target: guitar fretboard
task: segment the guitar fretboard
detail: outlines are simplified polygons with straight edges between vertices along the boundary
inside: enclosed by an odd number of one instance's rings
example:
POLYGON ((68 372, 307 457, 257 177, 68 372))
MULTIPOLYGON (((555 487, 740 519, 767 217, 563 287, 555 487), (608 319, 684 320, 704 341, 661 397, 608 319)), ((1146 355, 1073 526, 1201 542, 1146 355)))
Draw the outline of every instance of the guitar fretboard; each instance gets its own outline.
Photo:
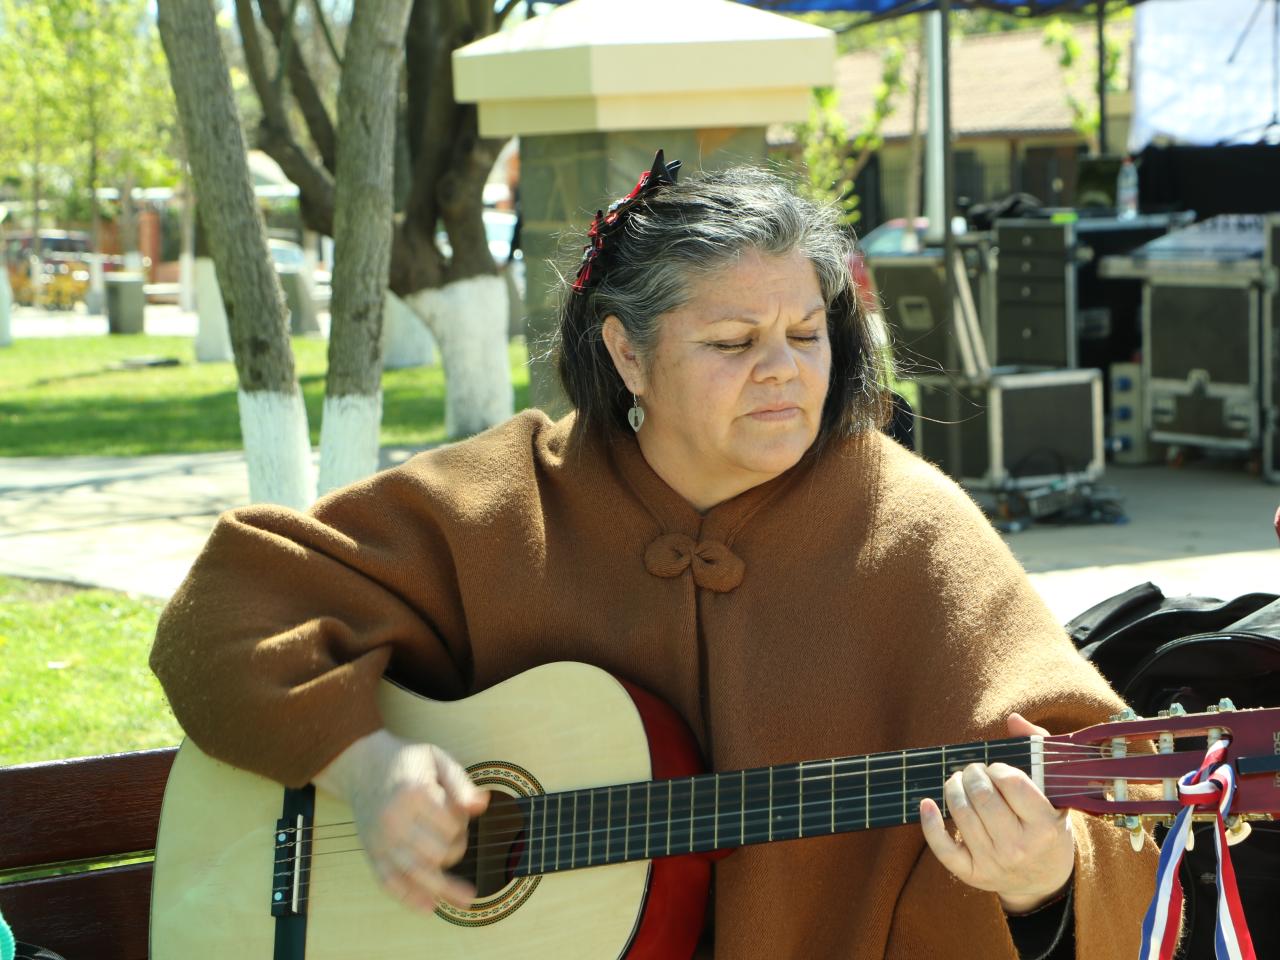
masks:
POLYGON ((972 762, 1002 762, 1031 773, 1030 740, 1022 738, 813 761, 667 780, 640 782, 521 798, 517 803, 525 817, 525 846, 514 874, 524 876, 616 863, 907 824, 918 821, 918 804, 924 797, 936 800, 946 813, 942 789, 950 774, 972 762))

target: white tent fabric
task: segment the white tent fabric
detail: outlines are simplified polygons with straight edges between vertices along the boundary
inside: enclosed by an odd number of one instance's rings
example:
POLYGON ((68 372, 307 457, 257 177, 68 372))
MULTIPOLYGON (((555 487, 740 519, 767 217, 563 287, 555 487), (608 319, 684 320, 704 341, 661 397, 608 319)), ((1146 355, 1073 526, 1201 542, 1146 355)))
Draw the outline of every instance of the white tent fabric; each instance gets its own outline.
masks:
MULTIPOLYGON (((1274 12, 1279 0, 1150 0, 1135 8, 1134 98, 1129 150, 1135 154, 1157 138, 1183 144, 1256 143, 1263 139, 1277 103, 1276 74, 1273 64, 1274 12), (1238 42, 1241 46, 1232 63, 1227 62, 1238 42)), ((1280 136, 1280 128, 1271 128, 1271 137, 1280 136)))

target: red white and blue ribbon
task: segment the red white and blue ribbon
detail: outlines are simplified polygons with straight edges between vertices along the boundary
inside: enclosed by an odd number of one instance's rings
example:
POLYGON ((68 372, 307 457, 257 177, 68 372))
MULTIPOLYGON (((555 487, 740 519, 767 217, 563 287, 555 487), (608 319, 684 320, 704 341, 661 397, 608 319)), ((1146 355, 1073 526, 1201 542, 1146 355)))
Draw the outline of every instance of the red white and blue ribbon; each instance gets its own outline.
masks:
POLYGON ((1183 898, 1178 872, 1192 826, 1192 813, 1195 808, 1216 807, 1217 813, 1214 836, 1217 859, 1217 882, 1218 896, 1215 939, 1216 960, 1257 960, 1240 900, 1226 839, 1225 819, 1230 810, 1236 787, 1234 768, 1226 761, 1227 740, 1217 740, 1210 747, 1199 769, 1180 778, 1178 794, 1183 808, 1177 816, 1163 844, 1159 861, 1155 894, 1143 922, 1140 960, 1172 960, 1177 943, 1183 898))

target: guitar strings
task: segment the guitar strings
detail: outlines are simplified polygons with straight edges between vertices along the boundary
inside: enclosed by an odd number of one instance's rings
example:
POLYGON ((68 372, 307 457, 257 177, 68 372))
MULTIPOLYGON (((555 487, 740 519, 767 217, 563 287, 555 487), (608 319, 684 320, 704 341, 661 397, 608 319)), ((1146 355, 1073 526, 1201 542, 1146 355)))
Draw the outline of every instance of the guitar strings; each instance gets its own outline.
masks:
MULTIPOLYGON (((483 857, 479 855, 479 847, 477 851, 476 861, 478 869, 487 866, 491 867, 496 862, 509 862, 511 858, 511 844, 506 842, 498 844, 489 844, 490 848, 500 848, 499 852, 483 857)), ((540 876, 552 873, 564 872, 575 869, 583 869, 593 866, 607 865, 605 862, 576 864, 572 863, 569 867, 561 868, 557 862, 550 870, 546 869, 544 862, 539 870, 530 870, 519 876, 540 876)), ((327 855, 332 856, 350 854, 365 854, 363 847, 359 846, 340 850, 315 852, 311 853, 312 858, 327 855)), ((1076 797, 1090 797, 1094 794, 1084 793, 1068 793, 1054 796, 1050 799, 1064 799, 1076 797)), ((787 809, 797 806, 803 807, 820 804, 823 802, 819 801, 805 801, 799 804, 786 805, 780 809, 787 809)), ((889 827, 897 825, 902 825, 917 821, 913 818, 909 818, 905 823, 899 824, 890 823, 876 824, 875 828, 889 827)), ((665 855, 660 853, 655 855, 634 858, 634 861, 656 859, 665 855)), ((747 822, 755 826, 759 825, 760 821, 758 817, 747 817, 747 822)), ((565 835, 573 838, 576 844, 584 832, 578 832, 565 835)), ((278 872, 274 875, 278 877, 292 875, 293 869, 278 872)), ((301 897, 298 902, 302 904, 308 901, 310 897, 301 897)), ((918 813, 918 808, 909 806, 907 809, 913 813, 918 813)), ((524 853, 529 853, 531 849, 526 840, 524 853)), ((832 834, 816 833, 810 836, 828 836, 832 834)), ((342 839, 355 838, 355 834, 345 835, 342 839)), ((696 815, 692 819, 705 818, 706 815, 696 815)), ((687 855, 689 851, 683 851, 676 855, 687 855)), ((899 805, 896 801, 892 805, 896 810, 899 805)), ((837 831, 839 832, 858 832, 856 827, 853 831, 837 831)), ((891 804, 878 804, 883 808, 891 804)), ((682 828, 685 822, 683 818, 680 822, 682 828)), ((722 849, 734 849, 730 845, 722 849)), ((623 862, 614 859, 611 863, 623 862)), ((793 838, 780 838, 781 839, 799 839, 799 837, 793 838)), ((585 831, 589 833, 595 833, 600 831, 585 831)), ((504 888, 510 880, 503 883, 504 888)), ((328 839, 341 839, 339 838, 324 838, 328 839)), ((517 879, 514 875, 511 879, 517 879)), ((1131 778, 1121 778, 1126 780, 1131 778)), ((881 797, 886 795, 881 793, 881 797)))
MULTIPOLYGON (((1086 758, 1111 759, 1098 745, 1064 743, 1052 745, 1052 752, 1047 747, 1042 764, 1043 768, 1077 763, 1086 758), (1069 758, 1059 760, 1049 758, 1060 754, 1069 758), (1071 757, 1070 750, 1079 751, 1071 757)), ((850 776, 862 776, 866 774, 866 757, 849 757, 830 760, 804 761, 805 774, 818 768, 830 769, 833 762, 835 772, 821 774, 816 779, 850 776)), ((871 772, 879 774, 902 771, 914 771, 935 766, 936 762, 930 761, 882 768, 871 772)), ((546 794, 517 797, 517 801, 583 793, 607 789, 606 785, 546 794)), ((940 748, 934 750, 906 751, 908 757, 914 760, 929 756, 943 756, 944 750, 940 748)), ((338 826, 353 826, 353 821, 335 821, 327 823, 304 826, 303 832, 338 826)), ((889 758, 902 755, 889 753, 869 755, 878 758, 889 758)), ((290 840, 283 845, 291 845, 297 828, 289 826, 290 840)), ((744 771, 723 771, 720 776, 727 777, 744 771)), ((612 789, 617 789, 637 784, 616 784, 612 789)), ((1017 741, 1001 741, 999 745, 1008 745, 1017 741)), ((707 773, 696 776, 712 777, 716 774, 707 773)), ((642 781, 640 783, 661 783, 666 781, 642 781)), ((1006 762, 997 757, 990 762, 1006 762)), ((806 781, 813 781, 815 777, 805 776, 806 781)), ((965 764, 978 761, 970 758, 965 764)), ((751 770, 769 769, 762 766, 751 770)), ((675 778, 679 780, 687 780, 691 778, 675 778)))
MULTIPOLYGON (((521 815, 511 814, 492 824, 495 830, 507 825, 525 826, 525 850, 531 853, 535 843, 541 852, 560 851, 567 840, 571 850, 571 862, 587 841, 599 839, 607 851, 613 827, 608 825, 579 830, 559 831, 548 837, 537 838, 538 824, 521 815)), ((754 829, 767 824, 781 812, 787 813, 799 809, 801 818, 805 811, 820 808, 824 811, 831 809, 833 799, 826 797, 772 806, 771 811, 757 810, 727 820, 729 826, 736 819, 740 838, 748 826, 754 829)), ((930 795, 936 802, 939 798, 931 792, 912 798, 898 790, 868 794, 873 801, 865 810, 858 808, 862 816, 869 819, 880 816, 887 810, 906 810, 907 822, 914 822, 918 815, 918 804, 910 802, 930 795)), ((1046 784, 1047 794, 1052 801, 1076 797, 1091 797, 1097 794, 1075 791, 1067 793, 1047 793, 1052 786, 1075 788, 1079 783, 1067 784, 1059 781, 1091 781, 1108 784, 1114 779, 1139 782, 1154 782, 1147 778, 1129 777, 1104 779, 1091 775, 1053 774, 1045 779, 1055 781, 1052 785, 1046 784)), ((495 858, 509 859, 513 843, 509 840, 487 842, 471 847, 477 861, 492 863, 495 858)), ((672 819, 669 812, 666 824, 668 835, 679 830, 683 842, 684 830, 697 831, 699 822, 704 826, 719 815, 714 813, 695 813, 691 816, 672 819)), ((317 850, 312 847, 311 858, 363 851, 363 847, 347 848, 339 850, 317 850)), ((313 844, 356 838, 356 833, 315 838, 313 844)), ((291 850, 293 844, 282 844, 277 849, 291 850)), ((295 859, 290 855, 276 863, 287 863, 295 859)), ((811 778, 815 781, 833 779, 829 776, 811 778)), ((292 873, 291 868, 276 874, 280 876, 292 873)), ((873 826, 893 826, 892 822, 873 826)))
MULTIPOLYGON (((1056 786, 1065 786, 1067 781, 1079 781, 1096 782, 1104 785, 1118 779, 1129 781, 1154 783, 1166 778, 1129 776, 1119 777, 1105 777, 1095 774, 1072 774, 1052 772, 1046 769, 1044 777, 1050 799, 1060 799, 1068 795, 1049 793, 1056 786)), ((864 798, 876 801, 869 806, 870 812, 899 808, 905 795, 899 788, 888 791, 864 794, 864 798)), ((521 797, 516 802, 524 801, 526 812, 509 814, 504 817, 490 817, 487 822, 493 829, 500 829, 504 823, 522 824, 538 818, 538 811, 527 812, 532 808, 529 797, 521 797)), ((813 784, 831 781, 833 785, 838 781, 853 776, 866 778, 866 766, 860 763, 857 769, 838 770, 834 773, 823 773, 815 776, 811 773, 803 778, 803 782, 813 784)), ((583 836, 592 839, 598 834, 608 834, 611 826, 590 826, 585 830, 557 830, 554 835, 558 844, 567 838, 571 844, 580 843, 583 836)), ((564 797, 581 796, 603 788, 588 788, 581 791, 566 791, 558 794, 536 795, 546 801, 543 806, 544 812, 550 804, 550 797, 564 797)), ((356 833, 313 835, 311 839, 315 844, 355 837, 356 833)), ((351 820, 303 827, 304 833, 329 828, 355 825, 351 820)), ((888 767, 875 773, 904 773, 908 770, 934 766, 931 764, 916 764, 894 769, 888 767)), ((1075 764, 1081 759, 1078 755, 1075 759, 1059 760, 1048 759, 1043 764, 1044 768, 1075 764)), ((290 839, 277 844, 277 849, 290 850, 296 842, 296 828, 288 828, 290 839)), ((813 805, 829 807, 832 800, 828 797, 803 802, 805 806, 813 805)), ((695 814, 693 820, 713 819, 718 815, 714 812, 709 814, 695 814)), ((783 804, 773 806, 774 811, 788 811, 796 804, 783 804)), ((506 841, 496 841, 489 845, 505 850, 510 844, 506 841)), ((763 816, 766 823, 769 813, 751 813, 747 819, 763 816)), ((682 827, 691 821, 689 817, 680 817, 678 821, 682 827)), ((563 818, 563 798, 559 803, 559 815, 563 818)), ((536 831, 539 825, 535 822, 531 824, 531 831, 536 831)), ((480 852, 487 846, 482 844, 475 849, 480 852)), ((570 820, 576 819, 576 814, 570 813, 570 820)), ((318 856, 332 851, 312 853, 318 856)), ((543 842, 552 845, 545 837, 543 842)), ((608 797, 605 802, 610 802, 613 797, 608 797)), ((664 781, 650 781, 657 784, 664 781)))

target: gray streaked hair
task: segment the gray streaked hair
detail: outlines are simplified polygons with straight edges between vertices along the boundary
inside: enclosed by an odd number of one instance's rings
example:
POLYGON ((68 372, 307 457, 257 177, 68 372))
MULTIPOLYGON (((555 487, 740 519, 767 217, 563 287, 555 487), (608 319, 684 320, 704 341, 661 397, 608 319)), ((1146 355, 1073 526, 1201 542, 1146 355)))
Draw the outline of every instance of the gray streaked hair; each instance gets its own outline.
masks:
POLYGON ((887 411, 886 358, 852 281, 849 264, 854 239, 839 223, 837 209, 799 197, 787 179, 753 167, 740 167, 707 173, 652 190, 625 214, 624 229, 611 237, 592 268, 592 284, 578 294, 565 285, 554 347, 560 379, 584 429, 622 430, 631 398, 604 345, 601 330, 605 317, 617 316, 643 363, 651 362, 664 315, 690 300, 692 281, 722 269, 749 251, 780 257, 798 250, 813 264, 827 309, 828 331, 832 346, 832 372, 818 442, 883 422, 887 411))

